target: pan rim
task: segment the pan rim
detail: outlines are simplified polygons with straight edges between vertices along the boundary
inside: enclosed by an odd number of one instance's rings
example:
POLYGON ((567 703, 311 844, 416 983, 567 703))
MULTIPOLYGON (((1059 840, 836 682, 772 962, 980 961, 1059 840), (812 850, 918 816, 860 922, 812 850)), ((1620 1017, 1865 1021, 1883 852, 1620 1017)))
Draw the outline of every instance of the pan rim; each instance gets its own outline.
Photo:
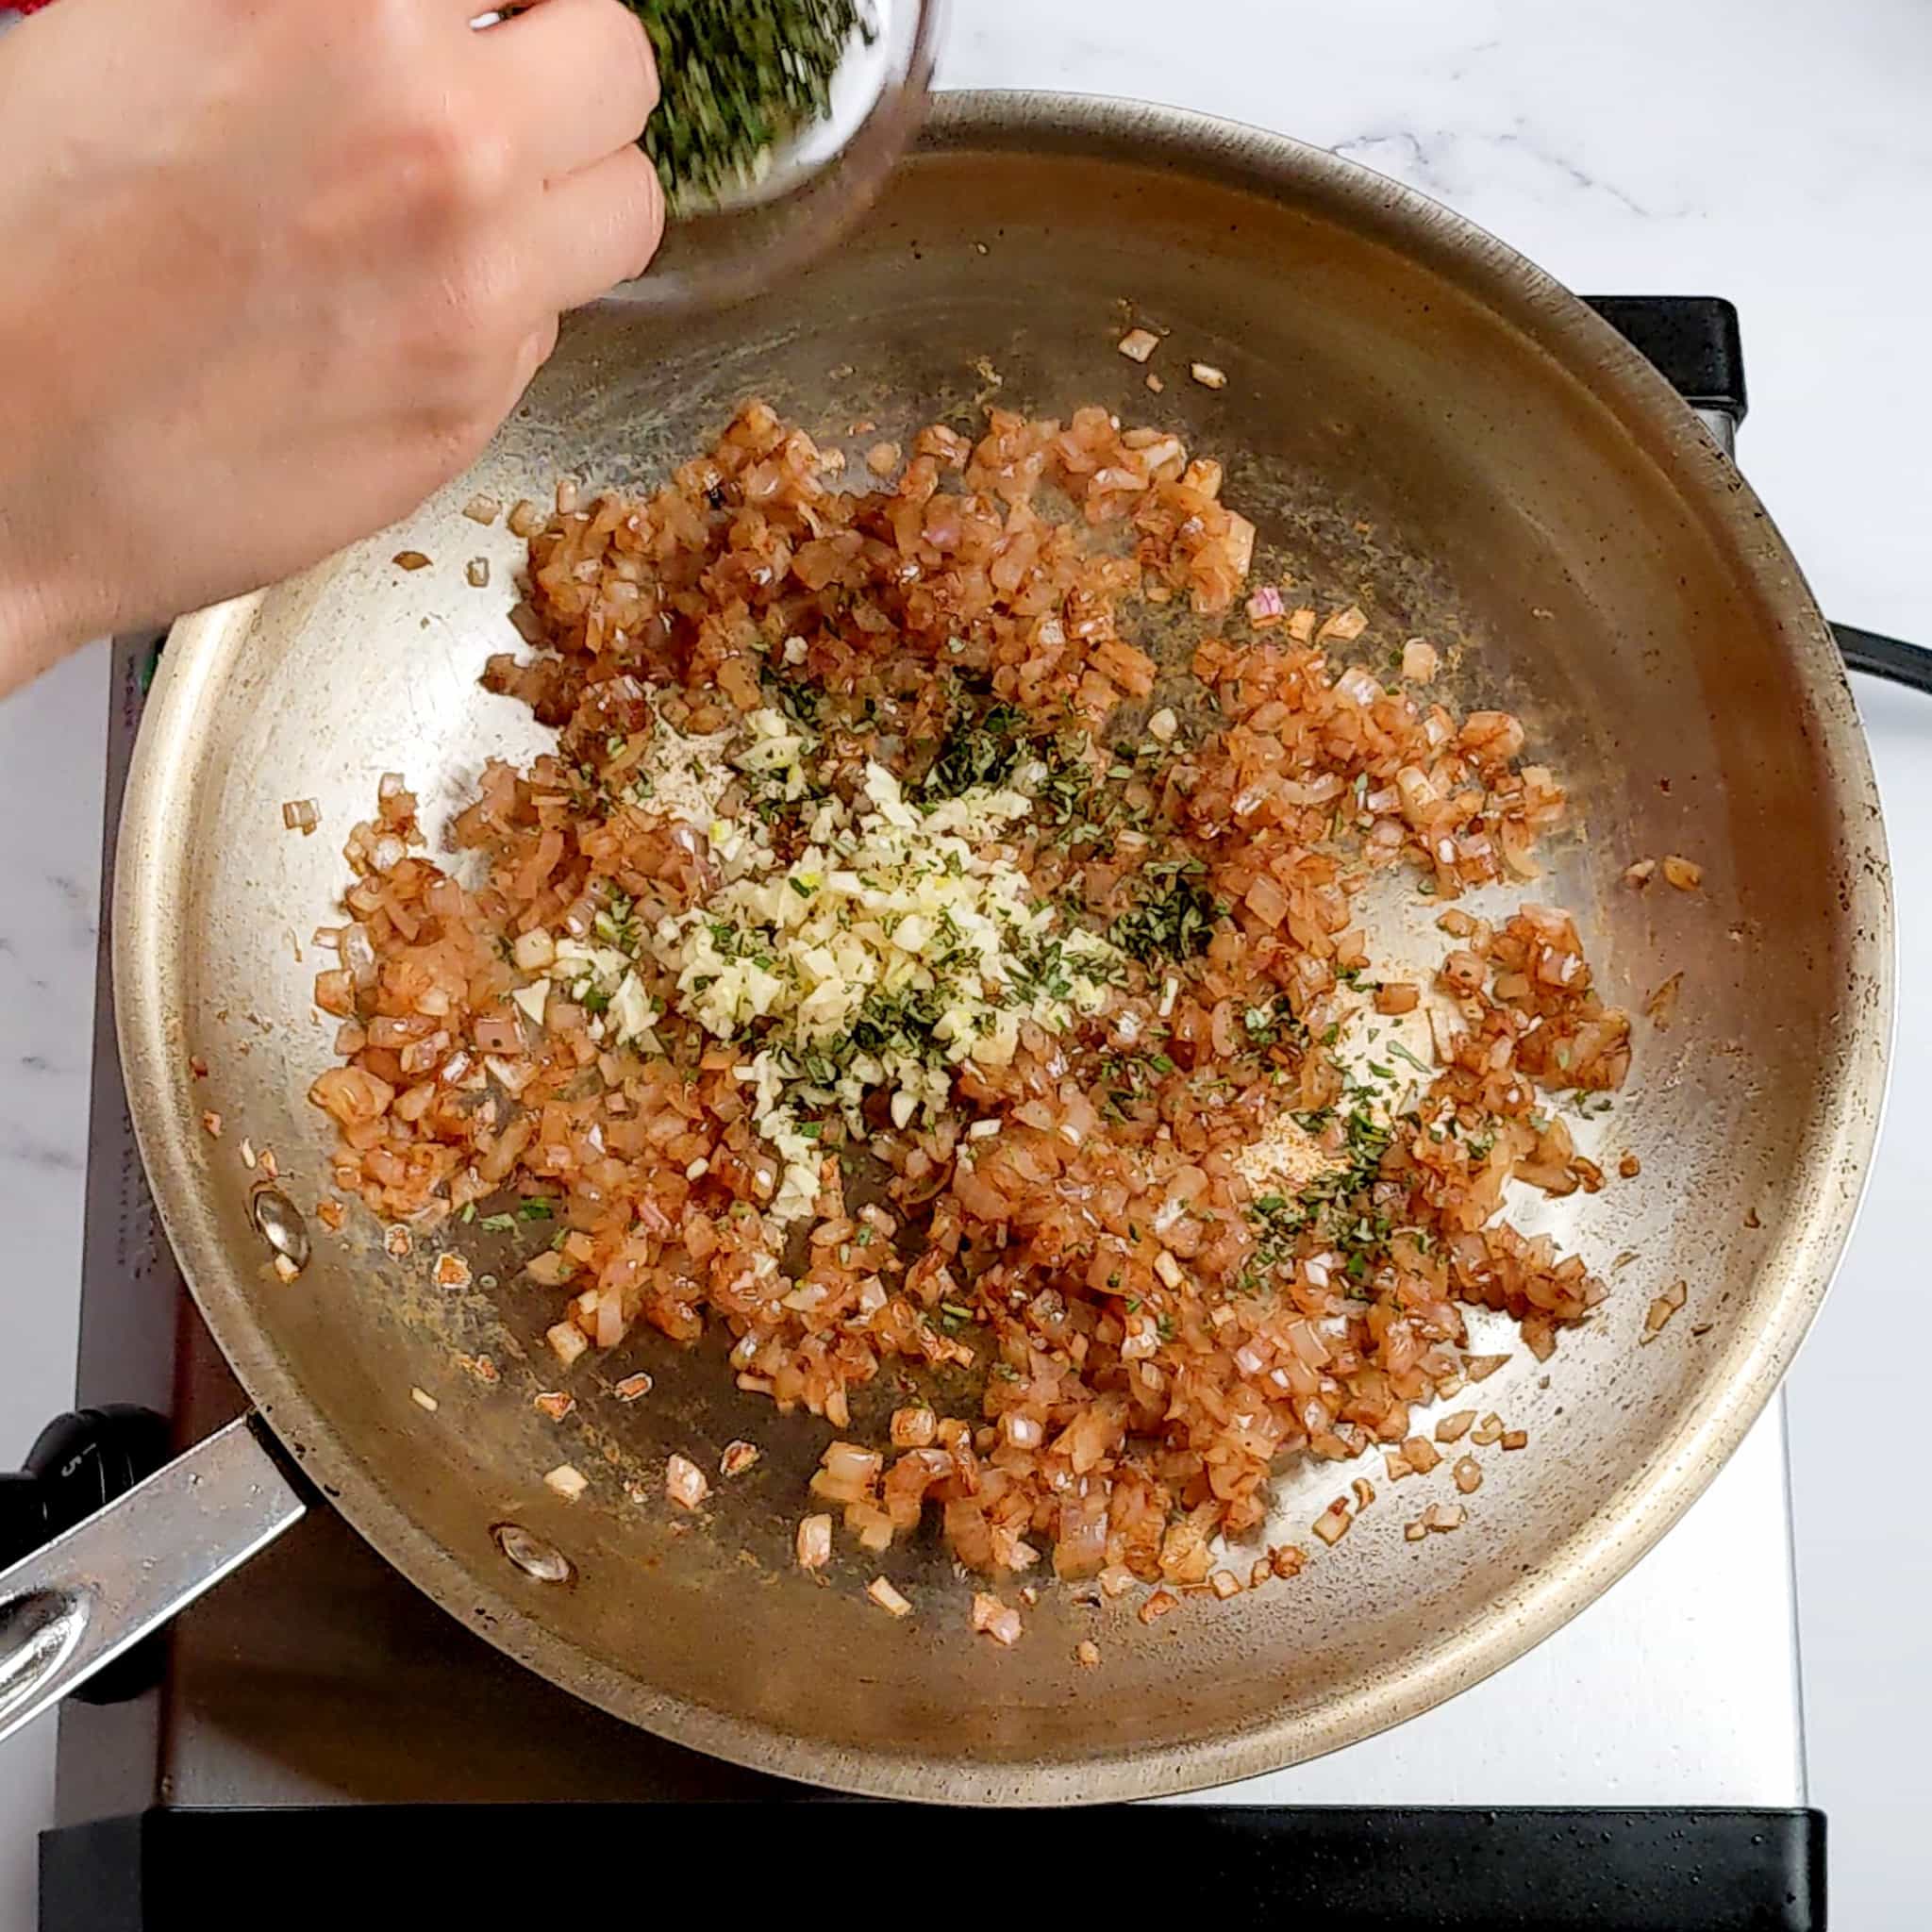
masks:
POLYGON ((1574 296, 1500 241, 1407 187, 1284 136, 1200 113, 1098 95, 1004 91, 941 94, 924 144, 926 152, 1062 150, 1156 158, 1262 193, 1288 189, 1443 274, 1536 342, 1566 376, 1588 387, 1724 542, 1740 573, 1787 613, 1784 645, 1817 714, 1826 787, 1850 856, 1846 929, 1865 928, 1874 943, 1848 971, 1844 1068, 1817 1124, 1839 1191, 1819 1203, 1784 1291, 1674 1429, 1667 1451, 1563 1541, 1539 1576, 1519 1579, 1477 1624, 1417 1648, 1377 1680, 1311 1712, 1274 1718, 1187 1745, 1115 1751, 1068 1763, 991 1764, 965 1757, 903 1757, 801 1738, 646 1689, 553 1634, 516 1599, 491 1591, 397 1507, 263 1341, 242 1284, 203 1213, 192 1147, 165 1127, 179 1074, 165 983, 176 843, 159 835, 191 781, 189 761, 170 756, 229 639, 247 625, 264 592, 198 612, 175 625, 126 787, 111 916, 116 1027, 137 1137, 164 1226, 202 1314, 250 1398, 280 1437, 303 1441, 305 1468, 328 1487, 345 1519, 406 1576, 519 1661, 619 1716, 688 1747, 773 1774, 861 1795, 961 1804, 1068 1805, 1180 1794, 1271 1772, 1362 1740, 1490 1676, 1560 1628, 1633 1566, 1690 1507, 1763 1411, 1822 1304, 1852 1232, 1876 1141, 1894 1010, 1894 921, 1875 780, 1840 660, 1803 575, 1761 508, 1652 367, 1574 296))

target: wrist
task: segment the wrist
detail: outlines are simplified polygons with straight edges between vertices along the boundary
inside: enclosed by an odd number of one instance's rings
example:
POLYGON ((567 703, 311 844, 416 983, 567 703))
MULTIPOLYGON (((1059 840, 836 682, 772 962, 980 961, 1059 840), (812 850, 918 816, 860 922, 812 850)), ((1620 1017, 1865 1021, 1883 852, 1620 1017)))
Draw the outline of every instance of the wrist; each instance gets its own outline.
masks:
MULTIPOLYGON (((114 549, 98 536, 99 494, 84 481, 98 456, 88 444, 89 412, 77 408, 56 345, 42 324, 58 305, 47 301, 45 280, 27 266, 0 282, 0 700, 110 624, 113 612, 100 607, 98 587, 91 591, 85 564, 114 549)), ((0 221, 0 257, 22 253, 15 236, 0 221)), ((6 110, 5 89, 0 87, 0 114, 6 110)))
POLYGON ((98 591, 91 593, 84 563, 116 546, 98 536, 99 509, 95 491, 75 485, 93 458, 77 445, 80 419, 70 410, 64 445, 58 431, 59 412, 45 409, 46 388, 23 374, 49 369, 48 351, 21 325, 13 305, 0 305, 0 699, 39 675, 111 622, 112 610, 99 608, 98 591))
POLYGON ((96 632, 102 625, 92 618, 46 558, 38 558, 0 508, 0 700, 44 671, 96 632))

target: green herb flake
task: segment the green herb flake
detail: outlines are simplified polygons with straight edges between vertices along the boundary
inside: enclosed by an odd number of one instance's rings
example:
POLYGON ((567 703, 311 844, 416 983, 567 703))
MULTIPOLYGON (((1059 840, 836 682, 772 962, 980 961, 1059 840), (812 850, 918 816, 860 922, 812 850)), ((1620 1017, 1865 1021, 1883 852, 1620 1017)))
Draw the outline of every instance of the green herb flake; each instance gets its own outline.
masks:
POLYGON ((711 202, 758 176, 774 149, 799 130, 827 116, 833 78, 855 34, 871 41, 877 30, 858 0, 628 0, 652 42, 663 92, 641 139, 675 208, 711 202))
POLYGON ((1182 875, 1152 890, 1140 880, 1138 903, 1112 922, 1107 936, 1117 948, 1146 966, 1187 959, 1208 949, 1215 929, 1226 916, 1226 908, 1191 875, 1182 875))
POLYGON ((956 719, 942 741, 938 754, 920 789, 928 799, 956 797, 978 786, 998 787, 1010 777, 1028 751, 1024 715, 1011 705, 997 702, 982 711, 956 719))

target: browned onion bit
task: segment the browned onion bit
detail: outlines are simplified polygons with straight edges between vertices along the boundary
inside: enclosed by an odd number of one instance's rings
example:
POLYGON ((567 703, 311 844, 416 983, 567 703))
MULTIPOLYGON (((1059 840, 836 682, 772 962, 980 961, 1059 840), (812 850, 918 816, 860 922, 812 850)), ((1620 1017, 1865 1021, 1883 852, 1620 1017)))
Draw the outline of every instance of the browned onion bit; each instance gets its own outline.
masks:
MULTIPOLYGON (((529 565, 487 681, 558 734, 527 766, 491 761, 449 827, 462 868, 433 856, 400 773, 343 842, 349 876, 314 999, 341 1026, 310 1097, 336 1128, 325 1184, 375 1215, 398 1259, 456 1219, 503 1241, 505 1278, 548 1300, 546 1343, 558 1364, 721 1332, 735 1388, 822 1420, 828 1440, 795 1544, 802 1568, 824 1569, 841 1534, 866 1566, 934 1521, 958 1562, 1026 1602, 1053 1575, 1110 1599, 1144 1584, 1143 1621, 1300 1571, 1296 1547, 1223 1569, 1216 1552, 1261 1530, 1283 1459, 1348 1462, 1379 1447, 1390 1481, 1435 1469, 1444 1442, 1513 1443, 1498 1417, 1427 1415, 1508 1358, 1468 1353, 1474 1308, 1543 1360, 1607 1291, 1579 1258, 1503 1218, 1512 1177, 1559 1195, 1602 1185, 1550 1098, 1615 1091, 1630 1065, 1629 1020, 1597 994, 1574 919, 1540 902, 1486 919, 1453 902, 1474 888, 1527 889, 1565 798, 1507 712, 1456 712, 1435 689, 1437 646, 1386 631, 1374 603, 1296 591, 1292 559, 1257 558, 1256 525, 1224 500, 1224 463, 1093 406, 1051 422, 992 409, 976 437, 939 423, 846 463, 755 402, 649 494, 599 493, 570 479, 508 512, 529 565), (820 806, 856 799, 870 758, 924 805, 1023 777, 1031 801, 1001 836, 1030 894, 1127 953, 1091 1012, 1018 1023, 1010 1054, 925 1058, 942 1016, 904 1001, 869 1005, 825 1050, 801 1117, 824 1156, 798 1261, 775 1254, 764 1222, 786 1161, 760 1137, 744 1065, 765 1038, 756 1021, 724 1041, 702 1029, 655 936, 715 904, 738 837, 801 852, 820 806), (1359 888, 1390 867, 1438 896, 1441 972, 1380 981, 1359 888), (927 1114, 826 1102, 862 1045, 942 1071, 947 1104, 927 1114), (1432 1053, 1392 1057, 1369 1101, 1339 1041, 1344 1022, 1398 1020, 1429 1005, 1432 1053), (728 744, 702 811, 658 785, 671 734, 728 744), (749 715, 774 709, 806 741, 793 779, 739 768, 749 715), (584 968, 566 941, 615 956, 652 1016, 651 1046, 612 1008, 620 974, 584 968), (841 1158, 864 1149, 883 1201, 848 1200, 841 1158), (1150 608, 1191 625, 1185 657, 1160 657, 1150 608)), ((1338 1541, 1374 1490, 1354 1474, 1314 1532, 1338 1541)), ((694 1510, 710 1486, 693 1458, 671 1457, 664 1494, 694 1510)), ((1051 988, 1067 965, 1043 941, 1023 971, 1051 988)), ((869 1593, 896 1616, 911 1607, 882 1576, 869 1593)), ((718 1470, 741 1474, 758 1452, 734 1441, 718 1470)), ((627 1403, 652 1386, 640 1370, 611 1387, 627 1403)))

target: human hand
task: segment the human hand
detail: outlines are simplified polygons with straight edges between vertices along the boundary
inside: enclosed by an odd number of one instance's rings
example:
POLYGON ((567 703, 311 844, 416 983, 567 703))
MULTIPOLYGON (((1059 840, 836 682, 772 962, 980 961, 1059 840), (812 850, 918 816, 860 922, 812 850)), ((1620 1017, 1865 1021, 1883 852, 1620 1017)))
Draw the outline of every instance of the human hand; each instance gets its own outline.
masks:
POLYGON ((620 0, 551 0, 479 32, 471 0, 65 0, 0 38, 0 695, 88 635, 175 613, 270 581, 405 513, 476 456, 554 344, 558 315, 643 268, 662 231, 662 193, 637 140, 658 94, 646 35, 620 0))

